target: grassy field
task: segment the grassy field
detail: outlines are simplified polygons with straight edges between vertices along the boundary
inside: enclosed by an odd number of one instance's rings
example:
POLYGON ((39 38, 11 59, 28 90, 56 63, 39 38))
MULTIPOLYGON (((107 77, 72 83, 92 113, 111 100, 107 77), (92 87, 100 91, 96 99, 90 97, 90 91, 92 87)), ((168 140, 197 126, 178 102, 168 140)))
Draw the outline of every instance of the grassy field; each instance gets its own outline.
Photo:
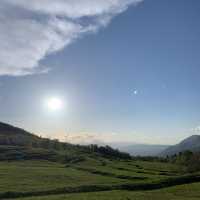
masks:
POLYGON ((145 182, 149 181, 162 179, 166 177, 171 176, 172 174, 176 175, 176 166, 168 164, 160 163, 152 163, 150 167, 148 162, 133 162, 101 160, 89 159, 89 160, 75 164, 73 164, 66 166, 66 165, 53 162, 45 161, 29 161, 7 162, 0 162, 0 192, 14 191, 17 192, 40 191, 66 187, 68 186, 73 187, 84 185, 110 185, 134 182, 135 183, 145 182), (164 170, 160 170, 163 168, 164 170))
POLYGON ((7 199, 15 197, 28 197, 23 199, 27 200, 44 199, 56 200, 61 199, 98 199, 102 200, 107 199, 142 199, 159 199, 162 197, 163 200, 168 199, 182 200, 190 198, 191 199, 198 199, 200 192, 195 192, 200 186, 199 184, 191 184, 173 187, 167 189, 153 190, 152 189, 161 188, 183 184, 189 180, 189 182, 197 182, 199 180, 182 179, 179 166, 171 164, 159 162, 154 162, 126 160, 120 161, 101 158, 93 158, 89 157, 85 160, 80 162, 68 164, 64 164, 53 162, 39 160, 25 161, 8 161, 0 162, 0 199, 7 199), (184 199, 183 196, 184 192, 186 193, 184 199))
POLYGON ((73 167, 67 167, 64 165, 46 161, 23 161, 18 162, 0 162, 0 192, 14 191, 17 192, 41 191, 54 189, 58 188, 62 188, 68 186, 73 187, 82 185, 105 184, 116 184, 122 182, 127 182, 127 180, 122 180, 117 178, 98 175, 92 174, 91 173, 79 170, 73 167))

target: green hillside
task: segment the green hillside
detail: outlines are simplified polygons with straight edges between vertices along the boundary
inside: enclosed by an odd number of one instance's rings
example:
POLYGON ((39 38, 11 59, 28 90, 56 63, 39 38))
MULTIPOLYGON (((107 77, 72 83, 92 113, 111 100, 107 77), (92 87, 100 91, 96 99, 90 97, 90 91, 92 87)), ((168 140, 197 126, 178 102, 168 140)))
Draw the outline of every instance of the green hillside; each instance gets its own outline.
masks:
MULTIPOLYGON (((100 147, 96 145, 83 146, 70 144, 39 137, 24 130, 6 124, 0 123, 0 134, 1 138, 0 153, 0 199, 16 199, 35 200, 39 199, 44 200, 48 199, 52 200, 69 199, 87 199, 91 200, 95 199, 99 200, 110 199, 124 200, 131 199, 159 199, 163 195, 162 200, 173 200, 187 199, 182 196, 174 198, 174 191, 182 191, 186 184, 191 188, 198 186, 191 184, 200 182, 200 176, 199 172, 189 173, 185 171, 186 165, 180 165, 174 162, 170 162, 167 160, 157 158, 145 157, 132 158, 129 154, 123 153, 108 146, 104 147, 100 147), (171 187, 175 187, 168 190, 171 187)), ((188 191, 187 195, 192 197, 191 199, 197 199, 193 192, 188 191)))
POLYGON ((39 159, 43 159, 51 161, 68 162, 75 162, 80 160, 84 160, 87 157, 92 157, 97 156, 118 159, 131 159, 130 155, 126 153, 123 153, 108 146, 104 147, 99 147, 96 145, 83 146, 79 145, 74 145, 67 143, 61 142, 57 140, 52 140, 47 138, 43 138, 28 132, 22 129, 4 123, 0 123, 0 160, 20 160, 39 159))

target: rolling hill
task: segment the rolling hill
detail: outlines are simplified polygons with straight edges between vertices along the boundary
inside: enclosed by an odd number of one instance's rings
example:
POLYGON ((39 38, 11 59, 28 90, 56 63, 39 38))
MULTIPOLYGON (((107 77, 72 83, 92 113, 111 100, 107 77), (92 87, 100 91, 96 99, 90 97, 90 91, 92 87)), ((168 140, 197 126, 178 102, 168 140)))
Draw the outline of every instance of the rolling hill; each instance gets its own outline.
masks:
POLYGON ((44 159, 52 161, 68 162, 86 159, 88 157, 104 157, 120 159, 127 159, 131 158, 129 154, 121 152, 108 146, 86 145, 85 146, 81 145, 75 145, 67 143, 40 137, 22 129, 5 123, 0 122, 0 160, 9 160, 32 159, 44 159))
POLYGON ((0 122, 0 145, 16 145, 23 146, 27 145, 31 143, 35 143, 40 141, 40 137, 39 137, 24 130, 20 128, 16 127, 13 126, 5 123, 0 122))

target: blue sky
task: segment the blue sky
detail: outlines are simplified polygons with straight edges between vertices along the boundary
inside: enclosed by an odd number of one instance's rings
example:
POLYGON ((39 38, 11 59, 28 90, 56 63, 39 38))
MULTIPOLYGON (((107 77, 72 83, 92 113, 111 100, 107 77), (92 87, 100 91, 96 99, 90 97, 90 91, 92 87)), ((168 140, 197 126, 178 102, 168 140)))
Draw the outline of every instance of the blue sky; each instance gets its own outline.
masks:
POLYGON ((51 0, 44 1, 44 5, 37 4, 38 0, 34 0, 29 6, 24 0, 16 0, 14 4, 10 1, 3 1, 0 5, 1 14, 0 39, 3 44, 0 50, 0 100, 1 104, 0 111, 0 120, 21 126, 36 133, 53 137, 63 138, 65 134, 69 134, 72 138, 81 138, 81 140, 100 140, 108 142, 129 141, 145 143, 173 144, 187 136, 199 133, 200 119, 200 86, 199 82, 200 64, 199 54, 200 50, 200 36, 199 17, 200 2, 196 0, 152 0, 136 1, 132 0, 94 1, 86 0, 84 5, 79 0, 75 1, 73 9, 68 5, 61 0, 55 1, 60 9, 55 10, 51 0), (45 99, 56 96, 64 101, 65 107, 57 112, 50 112, 44 104, 45 99), (7 16, 7 10, 12 10, 13 16, 7 16), (50 7, 45 7, 47 2, 50 7))

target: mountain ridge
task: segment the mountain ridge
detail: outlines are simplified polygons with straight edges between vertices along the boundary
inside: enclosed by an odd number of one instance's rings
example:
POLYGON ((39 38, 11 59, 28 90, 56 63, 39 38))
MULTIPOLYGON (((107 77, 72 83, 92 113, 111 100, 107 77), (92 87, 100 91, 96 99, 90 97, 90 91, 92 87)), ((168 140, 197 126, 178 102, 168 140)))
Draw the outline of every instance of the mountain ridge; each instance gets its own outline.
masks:
POLYGON ((179 154, 177 153, 181 152, 189 150, 188 151, 196 152, 200 151, 200 135, 194 135, 190 136, 186 138, 179 143, 175 145, 168 148, 161 153, 160 156, 171 156, 175 154, 179 154))

